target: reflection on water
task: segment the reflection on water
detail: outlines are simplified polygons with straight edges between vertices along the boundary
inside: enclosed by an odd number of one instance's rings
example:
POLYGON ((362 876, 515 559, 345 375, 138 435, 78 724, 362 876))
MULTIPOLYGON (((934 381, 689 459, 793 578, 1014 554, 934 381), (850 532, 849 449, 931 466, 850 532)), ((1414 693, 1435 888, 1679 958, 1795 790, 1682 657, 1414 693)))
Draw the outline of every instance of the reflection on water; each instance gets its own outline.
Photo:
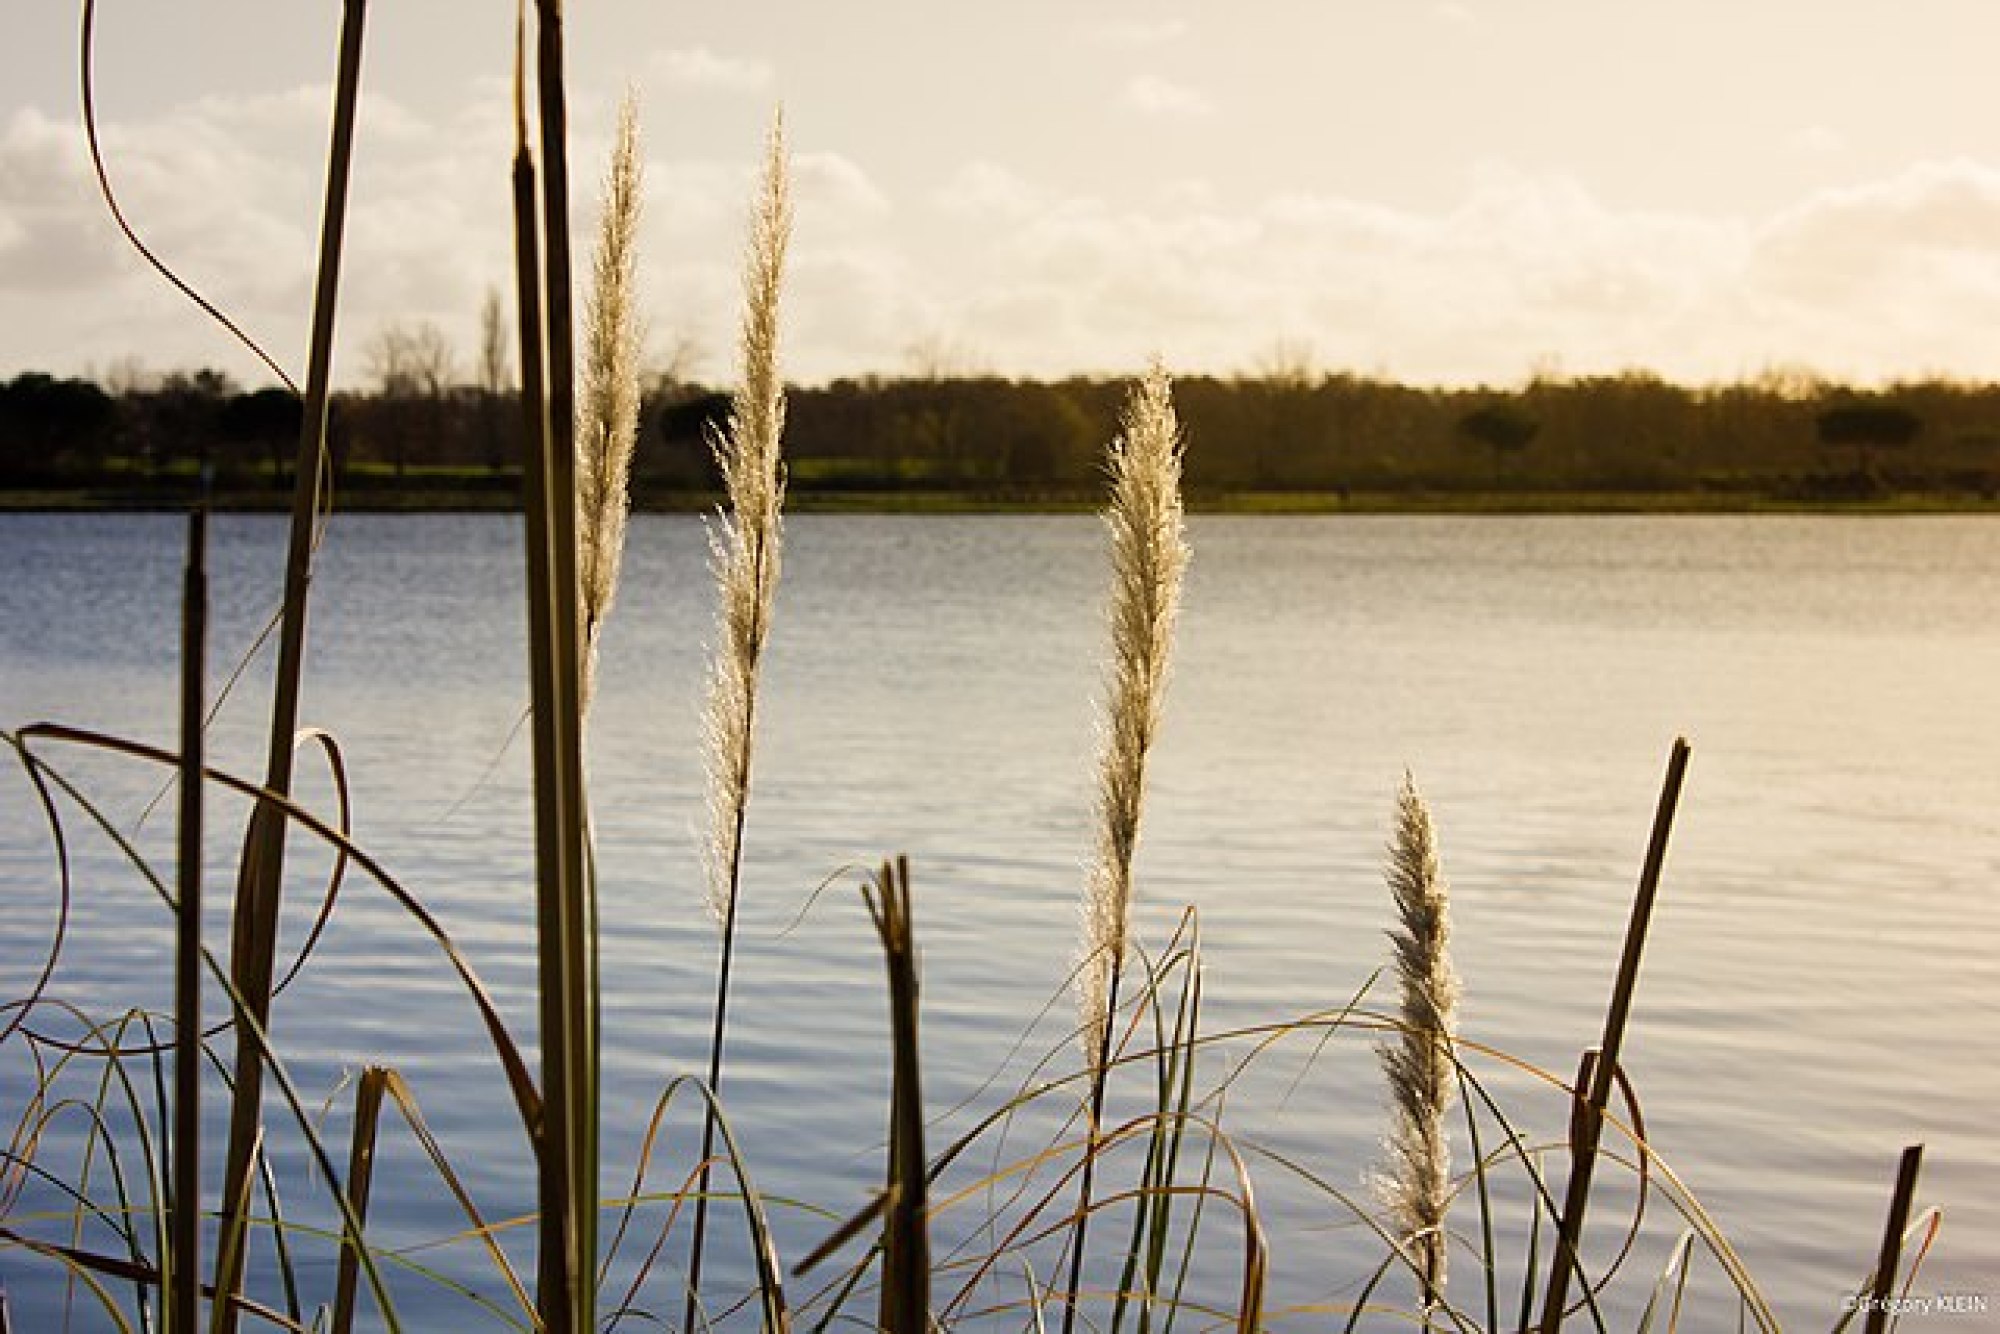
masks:
MULTIPOLYGON (((1821 1327, 1872 1260, 1898 1148, 1929 1144, 1923 1196, 1948 1212, 1927 1287, 1978 1291, 2000 1246, 2000 1154, 1988 1126, 2000 1079, 2000 695, 2000 529, 1980 519, 1699 518, 1201 518, 1139 870, 1145 938, 1163 943, 1184 903, 1200 905, 1210 1026, 1221 1029, 1342 1005, 1386 959, 1379 863, 1396 781, 1407 764, 1431 797, 1453 885, 1467 1034, 1566 1075, 1596 1033, 1668 743, 1685 732, 1695 752, 1627 1050, 1652 1137, 1732 1238, 1788 1323, 1821 1327)), ((1086 825, 1103 574, 1100 529, 1087 518, 796 518, 767 669, 727 1094, 762 1190, 844 1214, 877 1178, 887 1078, 881 970, 850 888, 812 895, 829 874, 903 850, 915 861, 930 1105, 985 1111, 1063 1036, 1086 825)), ((358 835, 440 915, 526 1034, 534 1014, 525 740, 505 746, 525 707, 516 527, 505 519, 346 517, 333 524, 316 587, 306 716, 340 734, 353 769, 358 835)), ((695 706, 711 610, 698 520, 638 519, 589 744, 603 880, 607 1162, 623 1180, 660 1087, 700 1064, 716 938, 700 907, 695 706)), ((0 527, 0 723, 47 716, 168 741, 180 527, 165 517, 6 517, 0 527)), ((352 886, 315 965, 278 1006, 277 1029, 301 1085, 319 1097, 366 1058, 408 1073, 438 1134, 499 1214, 532 1201, 532 1172, 476 1025, 433 953, 380 895, 352 886)), ((1380 1154, 1381 1092, 1368 1037, 1280 1046, 1228 1108, 1243 1141, 1307 1159, 1356 1195, 1380 1154)), ((148 892, 87 839, 61 996, 99 1012, 165 1000, 170 924, 148 892)), ((1253 1154, 1260 1201, 1279 1247, 1276 1304, 1350 1299, 1378 1250, 1324 1197, 1253 1154)), ((10 778, 0 795, 0 991, 24 990, 53 911, 49 851, 27 786, 10 778)), ((280 525, 228 517, 216 524, 216 662, 247 646, 276 595, 280 525)), ((417 1157, 377 1188, 382 1241, 415 1242, 462 1226, 417 1157)), ((256 769, 262 670, 222 713, 213 741, 221 763, 256 769)), ((158 779, 125 764, 76 763, 128 827, 158 779)), ((0 1255, 17 1317, 51 1300, 44 1270, 0 1255)), ((825 1218, 786 1206, 778 1230, 794 1257, 826 1231, 825 1218)), ((290 939, 309 922, 306 882, 324 863, 300 845, 290 939)), ((1531 1131, 1560 1126, 1562 1107, 1543 1095, 1523 1102, 1531 1131)), ((1677 1227, 1666 1221, 1633 1263, 1656 1274, 1677 1227)), ((213 884, 225 884, 233 816, 217 813, 213 884)), ((430 1260, 498 1295, 476 1255, 430 1260)), ((164 820, 141 839, 164 854, 164 820)))

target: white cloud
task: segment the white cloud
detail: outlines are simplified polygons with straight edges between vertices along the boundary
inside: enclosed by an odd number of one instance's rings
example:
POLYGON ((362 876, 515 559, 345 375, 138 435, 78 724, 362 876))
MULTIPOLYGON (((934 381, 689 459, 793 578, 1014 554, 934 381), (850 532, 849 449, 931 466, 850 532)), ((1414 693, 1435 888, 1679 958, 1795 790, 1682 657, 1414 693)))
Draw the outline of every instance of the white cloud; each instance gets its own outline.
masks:
POLYGON ((1992 374, 2000 362, 1987 330, 2000 325, 2000 175, 1967 165, 1928 169, 1867 189, 1817 197, 1760 226, 1728 218, 1613 208, 1570 179, 1491 166, 1474 174, 1455 206, 1437 212, 1397 209, 1329 194, 1293 193, 1231 207, 1198 191, 1176 192, 1177 207, 1059 194, 988 163, 956 171, 933 199, 980 257, 979 265, 919 273, 936 308, 957 313, 950 326, 1006 373, 1128 370, 1156 348, 1181 367, 1226 370, 1253 367, 1280 334, 1311 341, 1326 366, 1374 369, 1416 380, 1520 380, 1552 354, 1578 375, 1645 367, 1694 381, 1730 379, 1776 362, 1819 362, 1832 374, 1868 378, 1941 369, 1992 374))
POLYGON ((652 72, 669 84, 692 89, 738 93, 759 92, 769 87, 774 77, 772 67, 760 61, 721 55, 703 46, 657 52, 649 62, 652 72))
POLYGON ((956 218, 1004 217, 1017 218, 1035 212, 1043 205, 1042 192, 1018 174, 991 162, 974 162, 956 171, 932 196, 933 202, 942 210, 956 218))
POLYGON ((1213 113, 1213 105, 1202 93, 1185 85, 1154 75, 1138 75, 1129 80, 1124 89, 1123 99, 1126 106, 1142 114, 1164 118, 1187 119, 1201 118, 1213 113))
POLYGON ((831 216, 838 221, 875 221, 893 210, 889 199, 865 172, 849 158, 834 152, 815 151, 796 153, 791 162, 791 177, 797 199, 794 210, 831 216))
MULTIPOLYGON (((1080 190, 1022 165, 977 160, 945 173, 907 209, 856 158, 814 149, 795 156, 798 217, 785 339, 787 366, 802 379, 903 369, 911 342, 931 333, 979 351, 979 363, 1007 375, 1131 370, 1157 349, 1181 369, 1251 369, 1280 336, 1311 342, 1321 363, 1425 380, 1519 380, 1550 354, 1577 375, 1645 366, 1680 379, 1727 379, 1783 362, 1869 379, 1933 372, 2000 377, 2000 169, 1974 162, 1942 162, 1803 200, 1764 220, 1621 208, 1568 177, 1491 165, 1470 174, 1449 206, 1418 210, 1308 189, 1249 198, 1194 182, 1162 181, 1140 197, 1080 190)), ((322 179, 324 89, 254 99, 204 99, 104 131, 113 174, 134 223, 168 262, 296 367, 303 354, 322 179)), ((263 378, 246 356, 138 262, 108 224, 75 127, 27 109, 0 123, 0 372, 36 367, 71 373, 137 353, 156 368, 217 364, 250 381, 263 378)), ((507 279, 511 243, 505 193, 507 110, 503 98, 439 120, 378 100, 354 179, 337 377, 359 378, 366 339, 388 320, 433 319, 469 349, 482 291, 507 279)), ((757 164, 745 158, 649 161, 641 300, 657 341, 696 340, 707 375, 726 380, 734 336, 743 223, 757 164)), ((579 237, 594 218, 595 119, 584 117, 576 161, 579 237)))

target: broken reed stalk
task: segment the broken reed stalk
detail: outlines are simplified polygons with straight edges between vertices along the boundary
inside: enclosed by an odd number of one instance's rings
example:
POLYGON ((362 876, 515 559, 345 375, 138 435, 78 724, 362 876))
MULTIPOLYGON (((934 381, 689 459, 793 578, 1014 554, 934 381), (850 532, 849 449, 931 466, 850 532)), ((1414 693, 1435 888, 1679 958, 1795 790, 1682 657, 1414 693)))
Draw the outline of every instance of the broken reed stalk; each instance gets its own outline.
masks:
POLYGON ((561 5, 558 0, 537 0, 536 69, 543 171, 538 175, 527 134, 525 11, 518 52, 514 199, 525 435, 524 501, 536 809, 538 984, 543 1073, 542 1124, 531 1128, 538 1160, 538 1314, 550 1334, 585 1334, 594 1329, 598 1144, 596 924, 588 854, 580 755, 581 699, 573 376, 561 5))
POLYGON ((344 1188, 355 1223, 343 1227, 343 1239, 337 1267, 336 1290, 331 1326, 332 1334, 351 1334, 358 1286, 360 1253, 365 1244, 361 1229, 365 1228, 371 1192, 380 1114, 389 1073, 385 1068, 371 1065, 363 1070, 356 1091, 348 1170, 344 1188))
POLYGON ((1689 755, 1689 745, 1683 737, 1674 739, 1608 1011, 1602 1041, 1594 1056, 1586 1055, 1587 1078, 1579 1077, 1572 1131, 1572 1162, 1539 1327, 1542 1334, 1557 1334, 1566 1314, 1568 1286, 1573 1271, 1581 1272, 1580 1245, 1603 1118, 1615 1081, 1643 950, 1689 755))
POLYGON ((1401 995, 1400 1031, 1378 1050, 1392 1096, 1389 1169, 1374 1179, 1375 1190, 1388 1206, 1400 1241, 1409 1248, 1418 1263, 1424 1328, 1429 1329, 1436 1309, 1444 1301, 1448 1251, 1445 1223, 1452 1192, 1445 1118, 1456 1091, 1457 1071, 1453 1050, 1459 982, 1450 960, 1449 888, 1441 872, 1431 814, 1407 770, 1398 794, 1396 825, 1386 874, 1400 929, 1390 932, 1401 995))
POLYGON ((169 1140, 171 1197, 165 1282, 167 1302, 166 1327, 170 1334, 195 1334, 199 1326, 200 1138, 201 1021, 200 1017, 203 802, 202 784, 207 608, 206 544, 208 512, 199 505, 190 513, 183 603, 176 925, 174 1095, 172 1132, 169 1140))
MULTIPOLYGON (((316 525, 321 502, 333 339, 367 0, 345 0, 310 346, 307 388, 296 462, 278 653, 264 787, 281 798, 290 795, 303 668, 307 604, 316 525)), ((287 824, 279 808, 261 800, 254 805, 242 848, 232 928, 231 973, 244 1002, 260 1029, 268 1025, 287 824)), ((244 1222, 235 1212, 244 1206, 261 1124, 262 1063, 255 1039, 238 1025, 234 1085, 222 1190, 225 1235, 244 1222)), ((217 1334, 235 1334, 240 1314, 234 1301, 243 1281, 245 1247, 219 1256, 215 1280, 217 1334)))
POLYGON ((1923 1154, 1923 1144, 1906 1146, 1902 1153, 1877 1264, 1867 1297, 1868 1312, 1863 1334, 1886 1334, 1900 1259, 1901 1241, 1907 1228, 1923 1154))
POLYGON ((892 1077, 881 1291, 877 1328, 890 1334, 928 1334, 930 1315, 930 1258, 927 1227, 927 1178, 919 1040, 919 987, 908 860, 902 857, 884 865, 872 884, 863 885, 863 897, 884 949, 891 1011, 892 1077))
POLYGON ((774 119, 745 255, 741 382, 733 395, 726 433, 713 442, 728 501, 711 536, 711 561, 717 581, 720 641, 713 648, 704 716, 703 755, 708 785, 710 832, 705 848, 708 902, 722 930, 707 1075, 711 1096, 705 1112, 682 1328, 695 1328, 704 1251, 716 1126, 715 1100, 720 1096, 748 801, 750 792, 759 675, 781 563, 782 509, 785 486, 782 445, 786 406, 778 356, 780 301, 791 215, 782 113, 774 119))
POLYGON ((1113 1034, 1133 896, 1132 866, 1140 829, 1146 761, 1160 718, 1182 581, 1188 556, 1180 487, 1183 438, 1172 402, 1170 377, 1157 361, 1132 392, 1109 452, 1111 498, 1104 517, 1111 534, 1113 581, 1110 609, 1111 653, 1109 689, 1102 713, 1097 806, 1098 845, 1083 897, 1083 946, 1078 978, 1081 1041, 1092 1065, 1088 1133, 1071 1254, 1063 1333, 1071 1334, 1076 1316, 1113 1034))

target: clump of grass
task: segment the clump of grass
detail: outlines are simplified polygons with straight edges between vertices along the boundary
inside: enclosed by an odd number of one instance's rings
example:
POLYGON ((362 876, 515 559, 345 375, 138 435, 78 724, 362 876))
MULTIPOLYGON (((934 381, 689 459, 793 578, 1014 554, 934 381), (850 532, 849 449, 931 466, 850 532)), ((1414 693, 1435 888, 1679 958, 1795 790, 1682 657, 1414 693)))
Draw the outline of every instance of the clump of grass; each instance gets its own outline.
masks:
POLYGON ((1458 1074, 1453 1050, 1459 984, 1450 959, 1449 891, 1440 867, 1431 813, 1407 771, 1399 795, 1386 876, 1399 924, 1391 934, 1400 993, 1401 1032, 1378 1050, 1391 1093, 1390 1167, 1374 1179, 1375 1190, 1388 1208, 1399 1240, 1415 1256, 1420 1275, 1422 1308, 1427 1328, 1433 1310, 1444 1300, 1448 1251, 1445 1225, 1452 1189, 1445 1118, 1455 1094, 1458 1074))
MULTIPOLYGON (((722 930, 707 1075, 711 1094, 720 1094, 754 742, 758 681, 781 564, 785 398, 779 363, 779 323, 783 272, 791 225, 787 156, 781 114, 770 131, 762 177, 752 208, 743 282, 744 307, 740 338, 741 380, 733 395, 726 429, 713 443, 727 498, 711 536, 711 562, 718 592, 718 642, 712 650, 702 735, 710 825, 703 848, 707 905, 722 930)), ((701 1271, 716 1120, 712 1107, 705 1115, 684 1327, 693 1328, 701 1271)))

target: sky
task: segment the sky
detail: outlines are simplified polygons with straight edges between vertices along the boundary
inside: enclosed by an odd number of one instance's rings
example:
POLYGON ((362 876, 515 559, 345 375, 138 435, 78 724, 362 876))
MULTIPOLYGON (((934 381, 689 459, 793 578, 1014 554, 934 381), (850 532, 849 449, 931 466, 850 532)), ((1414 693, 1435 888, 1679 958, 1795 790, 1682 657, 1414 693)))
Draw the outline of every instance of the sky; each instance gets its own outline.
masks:
MULTIPOLYGON (((587 237, 617 100, 628 87, 639 96, 647 186, 639 276, 650 366, 721 385, 732 379, 744 219, 767 132, 781 106, 792 163, 795 227, 785 299, 784 366, 798 383, 869 374, 1127 375, 1157 356, 1178 373, 1346 372, 1435 385, 1646 371, 1694 384, 1806 372, 1869 385, 1924 376, 2000 381, 2000 7, 1989 0, 1017 0, 1002 6, 935 0, 569 1, 574 218, 587 237)), ((297 374, 306 346, 340 4, 256 0, 99 0, 96 58, 98 112, 112 178, 130 219, 157 252, 297 374)), ((388 327, 430 321, 447 333, 469 378, 484 293, 508 286, 513 6, 498 0, 379 1, 370 9, 335 380, 367 384, 370 346, 388 327)), ((116 233, 90 175, 80 125, 77 3, 10 0, 0 23, 0 370, 120 376, 213 366, 252 386, 269 374, 140 262, 116 233)))

